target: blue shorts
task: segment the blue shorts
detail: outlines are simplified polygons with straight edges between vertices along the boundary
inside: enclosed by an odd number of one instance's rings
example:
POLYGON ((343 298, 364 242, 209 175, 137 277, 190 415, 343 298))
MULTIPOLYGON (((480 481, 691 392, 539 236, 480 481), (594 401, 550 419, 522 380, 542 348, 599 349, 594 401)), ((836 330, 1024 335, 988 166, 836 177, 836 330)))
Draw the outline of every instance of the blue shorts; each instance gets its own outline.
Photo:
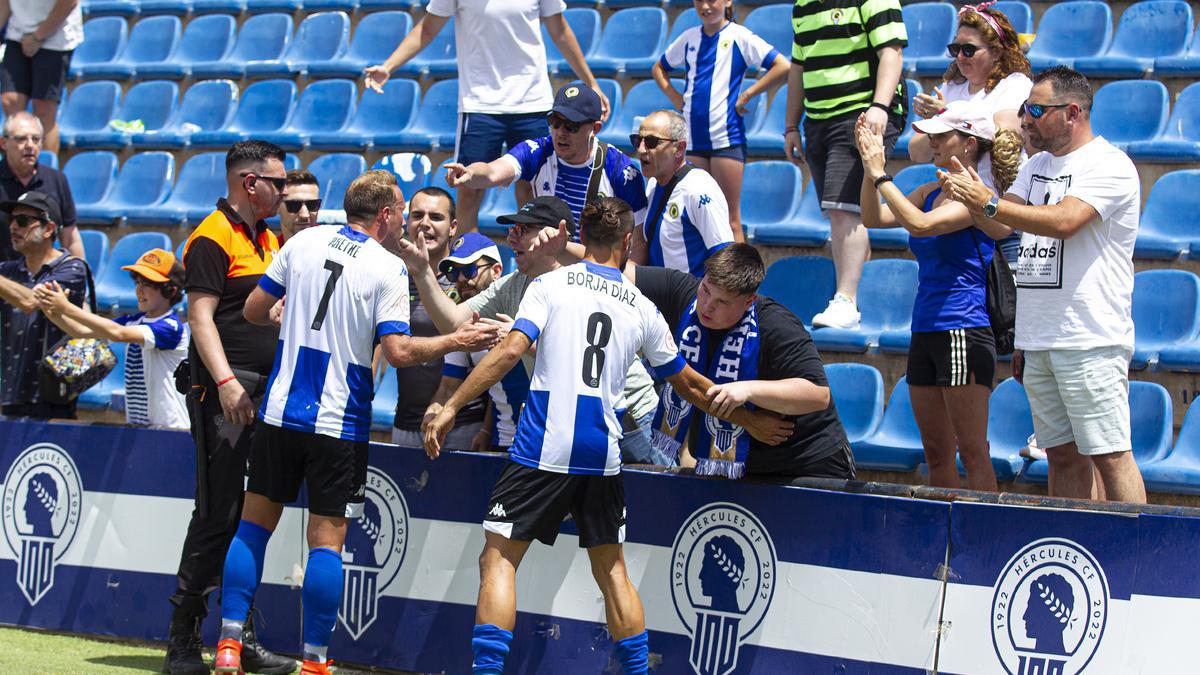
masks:
POLYGON ((506 147, 511 148, 523 141, 547 136, 549 132, 547 113, 542 112, 513 114, 460 113, 455 155, 459 164, 468 165, 475 162, 489 162, 499 158, 506 147))

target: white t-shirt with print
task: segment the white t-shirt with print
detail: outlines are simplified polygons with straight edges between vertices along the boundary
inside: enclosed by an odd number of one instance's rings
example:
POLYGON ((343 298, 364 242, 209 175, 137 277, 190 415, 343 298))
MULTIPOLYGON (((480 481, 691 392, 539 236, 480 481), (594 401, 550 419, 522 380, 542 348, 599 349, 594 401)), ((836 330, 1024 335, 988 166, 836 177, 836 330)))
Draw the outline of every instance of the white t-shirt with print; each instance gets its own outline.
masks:
POLYGON ((1068 196, 1079 199, 1095 209, 1101 220, 1088 224, 1067 240, 1022 233, 1015 273, 1017 288, 1015 348, 1027 350, 1082 349, 1116 345, 1134 347, 1134 327, 1131 310, 1134 273, 1132 258, 1139 223, 1140 183, 1136 168, 1127 155, 1099 136, 1077 150, 1059 158, 1047 152, 1038 153, 1025 164, 1008 193, 1034 205, 1057 204, 1068 196))
MULTIPOLYGON (((949 82, 939 85, 946 103, 961 100, 983 103, 993 115, 1002 110, 1018 110, 1029 97, 1033 84, 1031 79, 1023 73, 1015 72, 1004 78, 989 93, 982 88, 972 94, 969 90, 969 82, 965 80, 961 83, 949 82)), ((992 169, 990 155, 985 155, 980 160, 977 170, 986 185, 995 191, 995 186, 992 177, 992 169)), ((1022 163, 1028 160, 1022 151, 1022 163)))
POLYGON ((541 18, 562 13, 565 9, 564 0, 430 0, 427 11, 435 16, 454 17, 459 81, 459 112, 466 113, 512 114, 550 111, 553 100, 540 24, 541 18))

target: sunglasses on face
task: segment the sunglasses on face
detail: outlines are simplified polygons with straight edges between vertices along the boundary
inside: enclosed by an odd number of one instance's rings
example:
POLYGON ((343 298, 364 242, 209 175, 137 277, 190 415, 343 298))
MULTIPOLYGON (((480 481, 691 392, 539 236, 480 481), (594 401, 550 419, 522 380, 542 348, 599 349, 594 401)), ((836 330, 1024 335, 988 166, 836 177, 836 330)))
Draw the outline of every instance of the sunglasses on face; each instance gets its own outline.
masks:
POLYGON ((450 282, 454 283, 458 282, 460 276, 464 279, 469 280, 474 279, 480 270, 491 266, 491 263, 486 262, 482 262, 471 265, 460 266, 452 265, 447 266, 445 276, 450 282))
POLYGON ((630 142, 635 150, 639 148, 644 143, 647 150, 653 150, 657 148, 660 143, 673 143, 674 139, 666 139, 653 136, 636 134, 630 134, 630 142))
POLYGON ((298 199, 292 200, 286 199, 282 202, 289 213, 295 214, 299 212, 301 207, 305 207, 311 213, 317 212, 320 208, 322 201, 321 199, 302 200, 298 199))
POLYGON ((548 125, 554 130, 564 129, 569 133, 576 133, 586 124, 591 124, 588 122, 572 122, 561 117, 555 116, 548 117, 548 125))
POLYGON ((287 177, 281 177, 265 176, 249 172, 240 174, 242 177, 253 176, 254 178, 264 180, 272 184, 276 189, 281 191, 286 187, 287 181, 287 177))
POLYGON ((1033 119, 1039 119, 1045 115, 1048 110, 1055 108, 1065 108, 1072 104, 1034 104, 1025 102, 1018 111, 1019 118, 1027 115, 1033 119))
POLYGON ((986 49, 986 47, 967 43, 952 43, 947 45, 947 50, 952 58, 957 58, 960 53, 967 58, 972 58, 978 50, 986 49))
POLYGON ((12 215, 9 222, 23 229, 31 227, 44 225, 50 222, 42 216, 22 215, 12 215))

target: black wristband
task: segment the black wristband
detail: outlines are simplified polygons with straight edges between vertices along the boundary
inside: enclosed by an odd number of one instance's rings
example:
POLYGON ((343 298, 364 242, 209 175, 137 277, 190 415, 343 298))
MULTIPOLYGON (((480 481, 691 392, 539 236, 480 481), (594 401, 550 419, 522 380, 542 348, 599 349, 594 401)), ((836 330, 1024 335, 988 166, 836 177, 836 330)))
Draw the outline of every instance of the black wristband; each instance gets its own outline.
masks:
POLYGON ((888 113, 893 112, 890 106, 882 103, 873 101, 869 107, 877 107, 883 110, 888 113))
POLYGON ((886 182, 891 182, 894 180, 892 176, 888 174, 884 174, 878 178, 874 182, 874 186, 877 191, 881 185, 886 182))

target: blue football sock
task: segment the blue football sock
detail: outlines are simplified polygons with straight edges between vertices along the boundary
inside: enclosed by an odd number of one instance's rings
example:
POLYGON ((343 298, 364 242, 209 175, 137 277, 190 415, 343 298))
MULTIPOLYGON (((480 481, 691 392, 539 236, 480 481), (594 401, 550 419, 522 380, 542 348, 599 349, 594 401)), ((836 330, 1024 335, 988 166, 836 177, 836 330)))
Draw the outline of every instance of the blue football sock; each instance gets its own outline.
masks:
POLYGON ((642 675, 648 673, 648 633, 644 631, 641 633, 615 642, 616 653, 624 671, 625 675, 642 675))
POLYGON ((473 671, 474 675, 499 675, 503 672, 505 659, 510 649, 509 645, 513 636, 511 631, 505 630, 491 624, 477 624, 473 628, 472 648, 474 656, 473 671))
POLYGON ((343 588, 342 559, 340 553, 328 548, 312 548, 309 552, 302 590, 303 620, 303 642, 306 647, 320 648, 328 646, 336 620, 343 588))
POLYGON ((258 525, 242 519, 234 537, 229 546, 225 560, 222 581, 221 619, 241 623, 245 621, 253 598, 261 579, 266 548, 272 532, 258 525))

